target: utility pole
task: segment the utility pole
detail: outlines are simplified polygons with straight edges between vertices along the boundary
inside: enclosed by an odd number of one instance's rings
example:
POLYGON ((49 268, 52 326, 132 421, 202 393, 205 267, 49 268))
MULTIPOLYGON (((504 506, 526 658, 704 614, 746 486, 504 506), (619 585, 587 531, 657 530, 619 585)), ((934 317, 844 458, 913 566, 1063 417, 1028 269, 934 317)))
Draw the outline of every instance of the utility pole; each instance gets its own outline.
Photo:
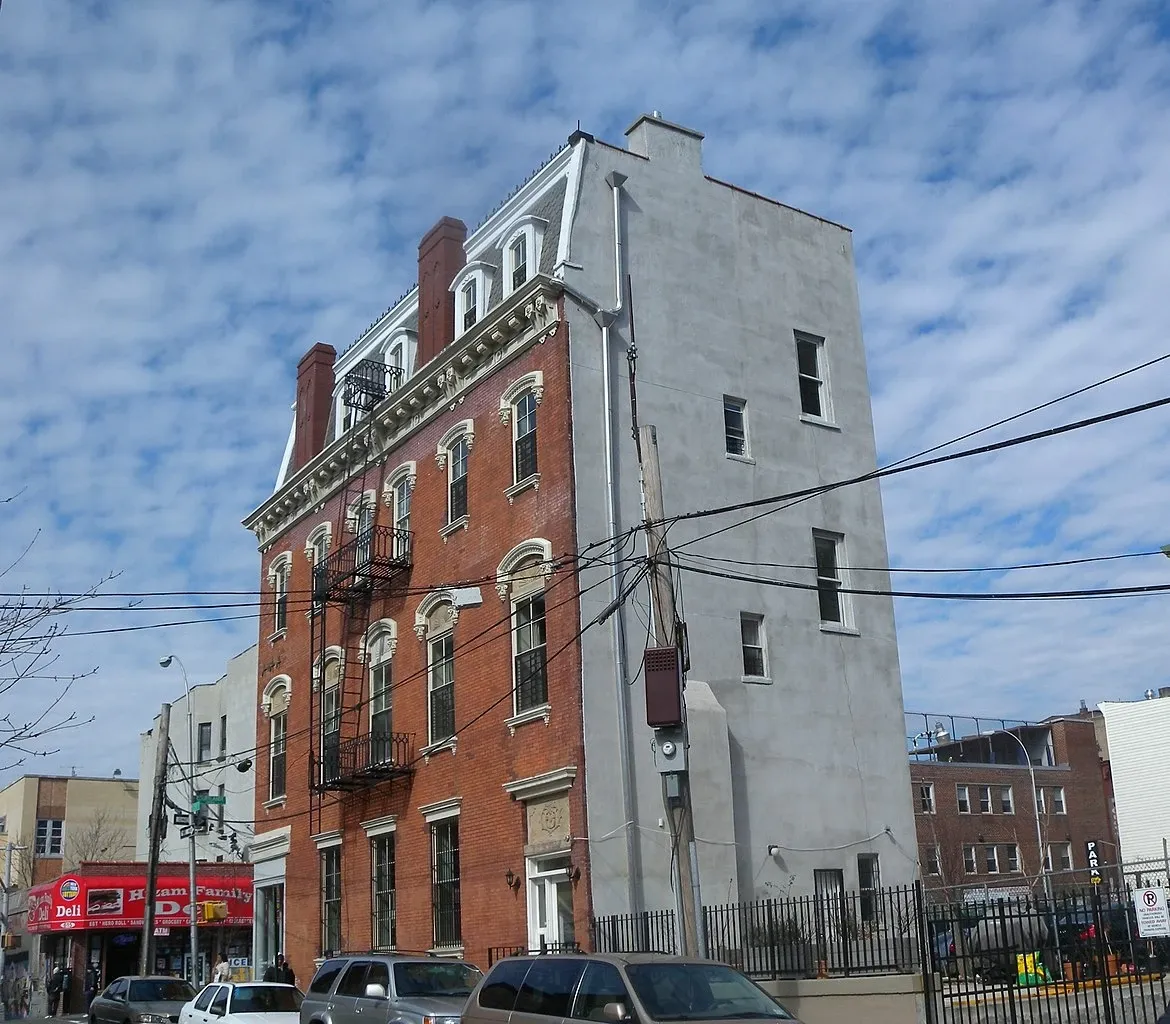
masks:
POLYGON ((158 865, 166 812, 165 805, 169 743, 169 728, 171 705, 165 702, 161 707, 156 742, 156 757, 150 828, 150 839, 147 872, 143 932, 140 950, 139 975, 153 974, 154 930, 158 865))
POLYGON ((682 695, 680 636, 668 550, 662 525, 664 514, 661 475, 655 426, 646 424, 638 427, 642 458, 643 496, 645 508, 655 641, 658 648, 674 648, 677 653, 681 737, 675 739, 676 729, 656 729, 656 750, 663 755, 658 767, 663 777, 673 848, 674 879, 681 918, 681 951, 684 955, 706 956, 701 895, 687 757, 689 743, 685 718, 685 701, 682 695))

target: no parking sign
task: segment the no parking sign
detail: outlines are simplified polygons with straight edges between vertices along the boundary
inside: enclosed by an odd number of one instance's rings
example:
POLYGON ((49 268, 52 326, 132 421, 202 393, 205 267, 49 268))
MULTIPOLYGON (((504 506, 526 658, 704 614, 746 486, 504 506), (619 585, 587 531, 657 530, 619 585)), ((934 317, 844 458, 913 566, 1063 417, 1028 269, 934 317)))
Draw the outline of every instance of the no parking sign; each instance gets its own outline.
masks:
POLYGON ((1168 911, 1166 893, 1164 889, 1159 887, 1137 889, 1134 893, 1134 900, 1139 936, 1143 938, 1170 936, 1170 911, 1168 911))

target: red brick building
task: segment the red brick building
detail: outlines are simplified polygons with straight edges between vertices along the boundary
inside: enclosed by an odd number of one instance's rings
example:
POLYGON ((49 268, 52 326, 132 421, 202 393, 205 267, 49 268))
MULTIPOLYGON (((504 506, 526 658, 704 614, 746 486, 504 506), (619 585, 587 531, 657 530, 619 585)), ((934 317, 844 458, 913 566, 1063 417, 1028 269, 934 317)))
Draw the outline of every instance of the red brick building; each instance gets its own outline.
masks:
POLYGON ((1053 888, 1090 883, 1087 843, 1094 843, 1103 877, 1115 859, 1114 839, 1093 720, 1088 717, 1055 717, 1037 724, 1020 725, 980 720, 971 734, 954 736, 954 719, 929 719, 929 746, 920 746, 912 756, 911 773, 921 871, 924 885, 938 896, 957 897, 968 888, 1030 888, 1041 883, 1039 848, 1053 888))

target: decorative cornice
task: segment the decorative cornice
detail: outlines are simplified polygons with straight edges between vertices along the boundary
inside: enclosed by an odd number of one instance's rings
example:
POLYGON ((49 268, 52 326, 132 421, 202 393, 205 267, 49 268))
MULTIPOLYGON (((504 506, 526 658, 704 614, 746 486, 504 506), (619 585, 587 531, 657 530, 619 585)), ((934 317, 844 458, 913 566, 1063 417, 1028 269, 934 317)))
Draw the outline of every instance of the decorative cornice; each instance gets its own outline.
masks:
POLYGON ((359 823, 369 839, 378 836, 388 834, 396 831, 396 815, 392 814, 359 823))
POLYGON ((514 800, 527 801, 558 794, 571 788, 578 771, 577 766, 567 766, 535 776, 504 783, 503 788, 514 800))
POLYGON ((250 859, 254 863, 277 859, 288 855, 291 843, 291 826, 286 825, 268 832, 255 836, 250 844, 250 859))
POLYGON ((456 409, 471 389, 501 362, 554 335, 561 323, 557 316, 557 301, 564 291, 562 283, 539 274, 492 309, 474 327, 440 352, 439 356, 377 406, 372 413, 374 431, 348 431, 298 471, 277 492, 245 518, 244 525, 256 535, 260 549, 264 549, 301 518, 323 504, 366 464, 367 456, 378 461, 443 412, 456 409))
POLYGON ((427 823, 456 816, 460 813, 462 797, 454 797, 421 806, 417 809, 427 823))
POLYGON ((343 839, 341 830, 333 830, 314 835, 310 837, 316 846, 318 850, 341 846, 343 839))

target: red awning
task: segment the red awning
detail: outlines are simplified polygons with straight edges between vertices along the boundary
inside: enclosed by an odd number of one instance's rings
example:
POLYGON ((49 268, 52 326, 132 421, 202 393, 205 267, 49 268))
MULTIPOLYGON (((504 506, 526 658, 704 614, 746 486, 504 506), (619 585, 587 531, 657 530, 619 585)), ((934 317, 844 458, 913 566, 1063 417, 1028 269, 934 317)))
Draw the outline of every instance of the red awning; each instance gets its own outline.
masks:
MULTIPOLYGON (((31 933, 94 929, 118 929, 143 926, 145 907, 145 875, 68 875, 32 888, 28 894, 26 928, 31 933)), ((252 880, 246 877, 199 874, 196 879, 197 901, 227 904, 227 916, 206 925, 245 926, 252 924, 252 880)), ((156 887, 155 923, 156 927, 181 927, 189 924, 188 878, 165 876, 159 878, 156 887)))

